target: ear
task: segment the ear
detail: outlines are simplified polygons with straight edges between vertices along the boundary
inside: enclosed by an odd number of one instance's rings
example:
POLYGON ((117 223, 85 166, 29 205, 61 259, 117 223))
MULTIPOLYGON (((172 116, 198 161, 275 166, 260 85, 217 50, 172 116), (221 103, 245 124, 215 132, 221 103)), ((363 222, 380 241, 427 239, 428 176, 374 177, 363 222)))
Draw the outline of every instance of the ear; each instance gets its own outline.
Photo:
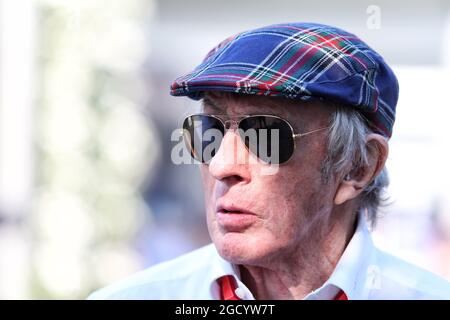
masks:
POLYGON ((365 188, 368 185, 375 179, 384 167, 389 151, 387 139, 381 135, 372 133, 366 136, 366 145, 368 153, 367 155, 368 159, 368 163, 365 167, 358 170, 350 170, 350 172, 340 177, 341 181, 338 187, 335 195, 334 202, 337 206, 349 200, 356 198, 365 188))

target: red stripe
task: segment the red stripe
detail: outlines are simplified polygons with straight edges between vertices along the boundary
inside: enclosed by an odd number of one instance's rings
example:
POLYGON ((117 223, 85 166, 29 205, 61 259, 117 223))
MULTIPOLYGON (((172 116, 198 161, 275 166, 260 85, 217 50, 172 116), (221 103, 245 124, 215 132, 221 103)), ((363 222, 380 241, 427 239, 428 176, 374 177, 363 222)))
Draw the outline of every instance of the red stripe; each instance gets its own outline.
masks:
POLYGON ((342 290, 340 290, 333 300, 348 300, 348 298, 344 291, 342 290))
POLYGON ((228 275, 222 277, 218 279, 219 285, 221 288, 221 300, 240 300, 240 299, 235 293, 237 286, 236 282, 233 276, 228 275))

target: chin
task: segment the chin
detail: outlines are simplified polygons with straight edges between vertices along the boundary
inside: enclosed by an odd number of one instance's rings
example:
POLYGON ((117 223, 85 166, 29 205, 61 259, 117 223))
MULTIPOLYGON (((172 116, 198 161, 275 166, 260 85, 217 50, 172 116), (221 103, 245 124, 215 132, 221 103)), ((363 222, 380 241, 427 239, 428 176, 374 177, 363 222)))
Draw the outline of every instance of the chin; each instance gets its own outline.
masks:
POLYGON ((256 243, 246 235, 241 233, 227 233, 223 235, 220 235, 218 239, 212 239, 220 256, 224 259, 233 264, 256 265, 262 265, 270 254, 264 247, 256 243))

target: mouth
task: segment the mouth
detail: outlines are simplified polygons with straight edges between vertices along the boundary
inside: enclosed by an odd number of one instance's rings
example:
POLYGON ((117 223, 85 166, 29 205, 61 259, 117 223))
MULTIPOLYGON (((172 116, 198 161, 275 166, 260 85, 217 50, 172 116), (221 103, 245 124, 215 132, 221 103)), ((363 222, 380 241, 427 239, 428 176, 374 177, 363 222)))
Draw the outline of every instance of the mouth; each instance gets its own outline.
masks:
POLYGON ((216 209, 216 218, 219 225, 224 231, 233 232, 241 232, 247 229, 257 220, 257 216, 252 212, 246 209, 239 207, 235 205, 219 205, 216 209))

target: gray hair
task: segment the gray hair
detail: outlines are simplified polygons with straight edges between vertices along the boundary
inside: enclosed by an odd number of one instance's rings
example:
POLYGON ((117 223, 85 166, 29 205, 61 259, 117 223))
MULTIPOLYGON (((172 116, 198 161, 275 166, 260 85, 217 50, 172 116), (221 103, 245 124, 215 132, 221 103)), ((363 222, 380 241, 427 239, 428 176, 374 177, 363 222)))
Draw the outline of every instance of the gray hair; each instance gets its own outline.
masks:
MULTIPOLYGON (((328 182, 331 176, 334 175, 339 179, 351 172, 357 172, 368 165, 368 159, 369 147, 366 143, 366 135, 373 132, 360 112, 351 107, 339 106, 334 105, 335 110, 331 117, 331 124, 328 136, 328 153, 322 165, 322 176, 324 183, 328 182)), ((359 198, 359 204, 358 211, 365 214, 371 226, 374 227, 377 219, 377 213, 380 207, 384 205, 386 200, 385 190, 389 183, 388 173, 385 166, 378 176, 364 189, 359 198)))

